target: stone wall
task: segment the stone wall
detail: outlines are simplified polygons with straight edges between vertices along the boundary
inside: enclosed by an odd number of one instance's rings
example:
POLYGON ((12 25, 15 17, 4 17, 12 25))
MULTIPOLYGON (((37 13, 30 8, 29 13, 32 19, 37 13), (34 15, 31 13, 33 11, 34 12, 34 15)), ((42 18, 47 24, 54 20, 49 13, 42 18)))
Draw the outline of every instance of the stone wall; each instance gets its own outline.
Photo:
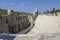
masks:
POLYGON ((24 15, 18 16, 17 14, 16 16, 13 10, 8 10, 8 15, 1 16, 0 21, 0 29, 1 27, 0 31, 0 33, 2 29, 3 32, 1 33, 17 33, 24 29, 25 29, 30 26, 30 22, 29 21, 28 16, 24 15), (8 30, 8 31, 7 32, 7 30, 8 30))
POLYGON ((29 15, 28 14, 28 19, 31 24, 31 27, 33 27, 33 17, 29 15))

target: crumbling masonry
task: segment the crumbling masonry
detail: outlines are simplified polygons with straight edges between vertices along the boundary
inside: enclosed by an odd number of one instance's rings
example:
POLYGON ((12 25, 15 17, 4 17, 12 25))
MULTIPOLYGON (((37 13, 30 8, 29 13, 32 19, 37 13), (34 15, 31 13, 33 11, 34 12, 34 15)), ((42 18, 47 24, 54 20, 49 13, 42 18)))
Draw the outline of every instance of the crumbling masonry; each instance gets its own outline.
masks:
POLYGON ((18 15, 20 16, 16 15, 15 14, 13 10, 8 10, 8 12, 7 10, 8 14, 3 16, 0 16, 0 33, 16 33, 20 32, 20 31, 25 29, 30 26, 30 22, 29 21, 28 16, 24 15, 18 15))

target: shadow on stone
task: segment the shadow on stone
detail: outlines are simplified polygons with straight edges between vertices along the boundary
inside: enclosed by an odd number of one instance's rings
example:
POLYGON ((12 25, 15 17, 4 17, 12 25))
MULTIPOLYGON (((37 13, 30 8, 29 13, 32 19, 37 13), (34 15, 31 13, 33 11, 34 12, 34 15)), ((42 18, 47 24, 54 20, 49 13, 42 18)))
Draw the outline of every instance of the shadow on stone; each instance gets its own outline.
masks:
POLYGON ((0 39, 5 40, 15 40, 13 39, 17 36, 13 35, 6 34, 8 35, 6 35, 2 34, 4 35, 0 34, 0 39))

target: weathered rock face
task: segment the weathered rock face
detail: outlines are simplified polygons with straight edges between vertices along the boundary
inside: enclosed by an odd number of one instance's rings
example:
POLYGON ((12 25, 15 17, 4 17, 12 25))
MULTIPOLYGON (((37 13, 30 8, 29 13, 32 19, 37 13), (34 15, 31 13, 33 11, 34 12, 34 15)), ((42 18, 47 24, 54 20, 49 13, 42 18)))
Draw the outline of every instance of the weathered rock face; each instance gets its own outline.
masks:
POLYGON ((14 14, 13 10, 9 11, 11 10, 8 10, 8 15, 5 16, 1 16, 0 19, 0 33, 17 33, 24 29, 25 29, 30 26, 30 23, 28 19, 28 16, 18 16, 14 14))
POLYGON ((0 17, 0 33, 4 33, 2 32, 6 33, 10 33, 8 31, 8 25, 5 23, 4 22, 2 17, 0 17))

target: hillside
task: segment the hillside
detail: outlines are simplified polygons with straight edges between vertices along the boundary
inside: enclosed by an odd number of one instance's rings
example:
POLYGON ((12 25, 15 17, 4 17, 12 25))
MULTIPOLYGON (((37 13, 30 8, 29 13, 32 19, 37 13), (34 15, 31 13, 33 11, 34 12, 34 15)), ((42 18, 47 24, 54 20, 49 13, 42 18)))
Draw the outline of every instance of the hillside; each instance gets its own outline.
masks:
MULTIPOLYGON (((18 15, 33 15, 31 13, 23 12, 19 12, 15 11, 15 14, 18 15)), ((7 14, 7 10, 1 9, 0 10, 0 15, 6 15, 7 14)))

